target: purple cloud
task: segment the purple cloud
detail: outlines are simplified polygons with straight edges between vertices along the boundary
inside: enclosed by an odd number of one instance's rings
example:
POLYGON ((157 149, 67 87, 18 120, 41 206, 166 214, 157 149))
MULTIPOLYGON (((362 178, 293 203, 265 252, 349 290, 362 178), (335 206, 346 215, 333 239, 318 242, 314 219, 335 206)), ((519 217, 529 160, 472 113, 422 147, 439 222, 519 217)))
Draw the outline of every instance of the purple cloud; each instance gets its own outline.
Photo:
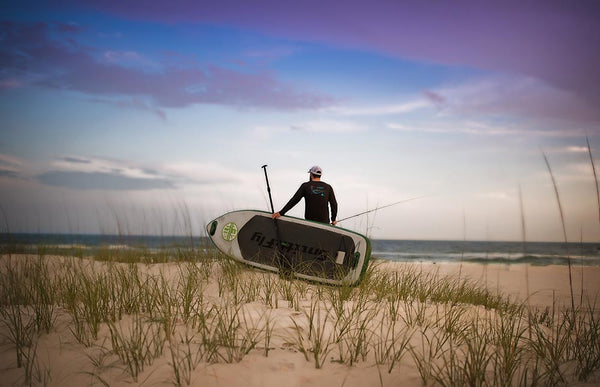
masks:
MULTIPOLYGON (((377 51, 400 57, 445 64, 464 66, 523 75, 541 80, 553 87, 568 91, 592 106, 600 106, 600 49, 600 2, 593 0, 580 0, 575 3, 561 0, 532 1, 510 0, 488 2, 476 0, 436 1, 405 0, 325 2, 320 0, 307 0, 300 2, 285 2, 278 0, 223 0, 218 2, 182 1, 176 6, 160 0, 137 0, 122 2, 107 0, 90 0, 85 6, 133 19, 167 23, 186 22, 207 22, 245 27, 266 33, 296 39, 319 41, 345 46, 377 51)), ((66 4, 76 5, 70 0, 64 0, 66 4)))
POLYGON ((22 86, 22 84, 19 80, 10 78, 5 78, 7 79, 0 79, 0 90, 9 89, 14 89, 22 86))
POLYGON ((46 23, 20 24, 6 22, 1 24, 0 75, 0 84, 5 88, 25 83, 52 88, 78 91, 96 96, 126 95, 132 99, 124 101, 111 102, 123 107, 131 107, 152 111, 164 118, 164 113, 159 107, 182 107, 198 103, 211 103, 250 107, 282 109, 313 109, 331 105, 335 102, 332 97, 297 90, 292 86, 279 81, 273 74, 266 72, 239 72, 214 66, 183 68, 170 66, 158 71, 148 72, 132 66, 124 67, 110 62, 97 60, 101 55, 92 48, 80 46, 72 40, 62 41, 49 39, 50 28, 46 23), (140 101, 142 97, 149 99, 152 106, 140 101))
POLYGON ((85 27, 75 23, 56 23, 56 27, 59 32, 64 33, 72 33, 77 34, 83 32, 87 30, 85 27))
POLYGON ((533 78, 513 77, 502 76, 463 84, 457 87, 441 89, 426 92, 425 96, 437 107, 447 112, 456 112, 460 114, 501 116, 507 114, 514 117, 563 120, 567 119, 580 123, 586 120, 600 119, 598 109, 582 102, 581 99, 564 90, 550 87, 547 84, 533 78))
POLYGON ((435 105, 439 106, 444 104, 447 100, 441 95, 440 94, 430 90, 425 90, 424 92, 424 96, 435 105))

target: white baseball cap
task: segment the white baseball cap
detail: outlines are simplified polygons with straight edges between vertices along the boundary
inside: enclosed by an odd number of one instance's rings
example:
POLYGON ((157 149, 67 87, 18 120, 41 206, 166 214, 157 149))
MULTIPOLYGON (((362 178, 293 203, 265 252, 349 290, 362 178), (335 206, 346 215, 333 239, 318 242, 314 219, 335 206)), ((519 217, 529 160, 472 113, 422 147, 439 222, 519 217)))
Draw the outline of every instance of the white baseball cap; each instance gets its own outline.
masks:
POLYGON ((322 169, 318 166, 313 166, 308 172, 314 175, 321 176, 322 174, 322 169))

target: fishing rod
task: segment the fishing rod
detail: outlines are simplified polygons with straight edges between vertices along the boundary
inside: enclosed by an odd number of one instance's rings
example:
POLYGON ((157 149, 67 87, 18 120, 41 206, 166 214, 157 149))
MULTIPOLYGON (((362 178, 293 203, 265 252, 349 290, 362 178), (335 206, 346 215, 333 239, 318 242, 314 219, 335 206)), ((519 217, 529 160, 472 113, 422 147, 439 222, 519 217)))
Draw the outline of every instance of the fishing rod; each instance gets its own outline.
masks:
POLYGON ((432 195, 422 195, 424 196, 420 196, 407 199, 396 202, 382 206, 353 215, 342 219, 337 221, 338 223, 352 218, 367 214, 377 210, 390 207, 399 204, 431 196, 432 195))

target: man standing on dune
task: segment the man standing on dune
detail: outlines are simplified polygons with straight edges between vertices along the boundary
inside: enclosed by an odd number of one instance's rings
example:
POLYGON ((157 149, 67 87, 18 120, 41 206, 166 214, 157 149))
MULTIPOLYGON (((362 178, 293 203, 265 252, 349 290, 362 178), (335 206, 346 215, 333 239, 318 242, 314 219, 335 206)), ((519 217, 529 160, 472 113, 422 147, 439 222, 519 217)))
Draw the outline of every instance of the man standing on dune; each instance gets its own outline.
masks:
POLYGON ((314 166, 308 171, 310 174, 310 180, 302 184, 294 195, 284 207, 280 211, 273 214, 271 218, 276 219, 288 212, 291 209, 303 198, 305 199, 305 219, 330 224, 329 209, 329 205, 331 208, 331 224, 336 226, 337 207, 337 203, 333 189, 329 184, 321 181, 322 169, 318 166, 314 166))

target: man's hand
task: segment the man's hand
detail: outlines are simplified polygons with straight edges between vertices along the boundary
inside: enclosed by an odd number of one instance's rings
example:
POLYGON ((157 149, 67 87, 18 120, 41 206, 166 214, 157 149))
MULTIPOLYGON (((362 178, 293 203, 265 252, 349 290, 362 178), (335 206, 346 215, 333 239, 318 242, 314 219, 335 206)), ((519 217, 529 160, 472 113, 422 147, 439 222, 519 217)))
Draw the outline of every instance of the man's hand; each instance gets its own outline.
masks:
POLYGON ((272 219, 276 219, 280 217, 282 215, 278 212, 272 214, 272 219))

